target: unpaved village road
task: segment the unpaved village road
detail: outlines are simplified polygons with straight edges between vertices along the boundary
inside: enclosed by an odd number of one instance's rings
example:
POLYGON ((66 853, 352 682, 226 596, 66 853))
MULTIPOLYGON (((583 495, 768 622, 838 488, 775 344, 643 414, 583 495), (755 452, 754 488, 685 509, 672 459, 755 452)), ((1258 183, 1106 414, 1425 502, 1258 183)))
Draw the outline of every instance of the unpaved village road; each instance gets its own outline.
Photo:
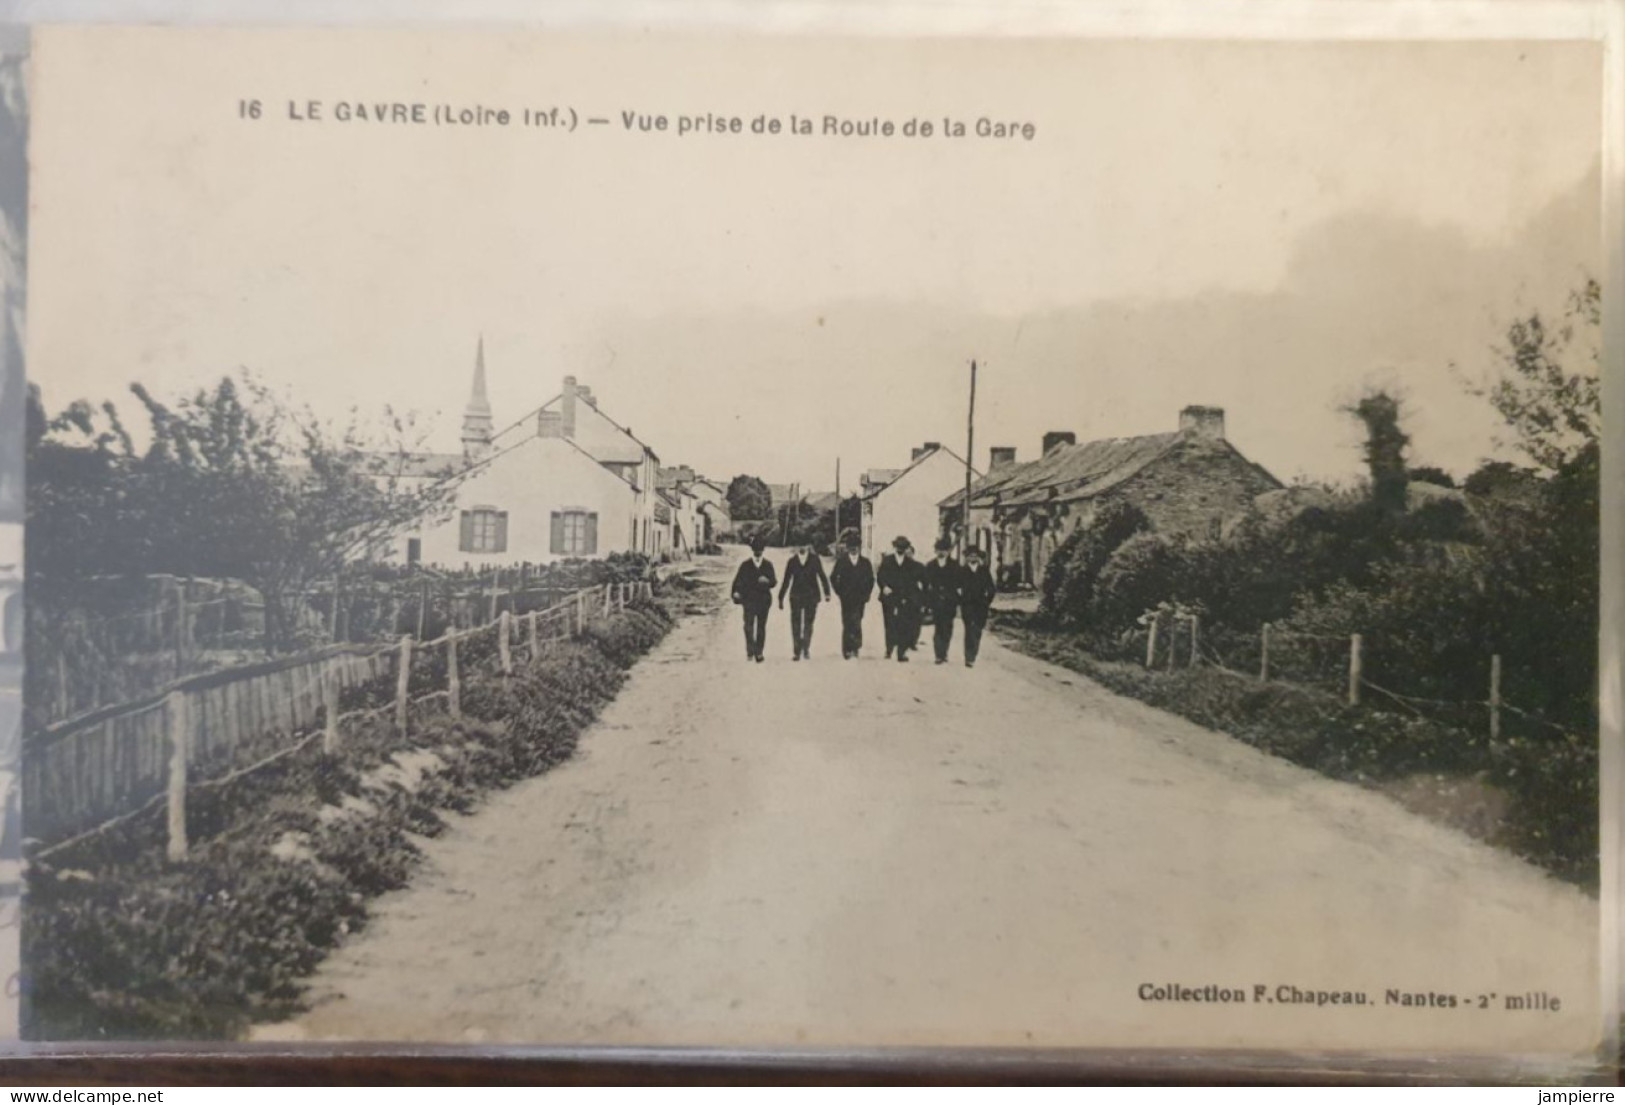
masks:
POLYGON ((864 659, 840 659, 836 607, 822 608, 811 662, 791 663, 788 615, 773 611, 766 664, 745 663, 736 609, 727 604, 687 619, 639 667, 566 766, 497 795, 434 841, 411 887, 381 899, 370 927, 331 957, 314 980, 312 1012, 255 1034, 266 1039, 729 1045, 1132 1045, 1434 1047, 1502 1051, 1585 1044, 1597 1010, 1596 903, 1504 854, 1421 820, 1376 794, 1317 776, 988 641, 976 670, 932 664, 929 651, 906 666, 881 660, 879 609, 872 604, 864 659), (1375 1008, 1141 1000, 1142 984, 1205 987, 1359 991, 1375 1008), (1383 1005, 1388 988, 1474 999, 1449 1009, 1383 1005), (1504 996, 1532 991, 1558 996, 1561 1012, 1506 1012, 1504 996))

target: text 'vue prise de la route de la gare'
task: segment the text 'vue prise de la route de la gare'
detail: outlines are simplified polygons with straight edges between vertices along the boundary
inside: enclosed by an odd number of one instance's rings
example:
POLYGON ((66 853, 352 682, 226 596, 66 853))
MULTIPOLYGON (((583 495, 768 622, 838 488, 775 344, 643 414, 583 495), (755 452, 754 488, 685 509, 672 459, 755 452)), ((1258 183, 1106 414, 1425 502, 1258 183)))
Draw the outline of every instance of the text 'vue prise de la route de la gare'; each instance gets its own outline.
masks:
POLYGON ((807 137, 853 139, 989 139, 1030 143, 1038 136, 1037 124, 1031 120, 983 115, 968 116, 919 114, 896 118, 877 115, 679 113, 625 108, 606 114, 588 114, 565 104, 514 108, 481 103, 305 98, 277 102, 257 97, 237 100, 237 117, 247 121, 279 120, 290 123, 453 128, 506 128, 566 133, 597 128, 634 135, 685 137, 807 137))

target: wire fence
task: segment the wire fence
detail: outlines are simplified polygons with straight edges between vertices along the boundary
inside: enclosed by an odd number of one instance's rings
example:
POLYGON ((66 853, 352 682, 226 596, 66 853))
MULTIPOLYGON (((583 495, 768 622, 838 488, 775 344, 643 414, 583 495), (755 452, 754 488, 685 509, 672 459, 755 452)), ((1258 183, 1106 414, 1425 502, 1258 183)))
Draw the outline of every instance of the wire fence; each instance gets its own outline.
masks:
POLYGON ((379 715, 391 716, 398 730, 409 730, 413 709, 443 698, 449 715, 459 718, 463 673, 478 670, 511 674, 518 658, 534 659, 547 643, 568 638, 653 592, 648 580, 584 588, 552 606, 520 615, 502 609, 493 621, 422 642, 407 634, 388 644, 343 645, 184 678, 155 693, 50 726, 24 744, 25 834, 46 846, 35 854, 42 858, 164 803, 168 810, 168 853, 172 859, 184 859, 188 847, 185 812, 187 791, 226 785, 298 753, 320 739, 326 752, 336 754, 343 745, 344 722, 379 715))
POLYGON ((1574 728, 1508 701, 1503 693, 1502 656, 1493 652, 1483 657, 1484 698, 1452 699, 1407 693, 1374 681, 1367 669, 1371 643, 1364 633, 1334 634, 1308 632, 1266 623, 1253 635, 1224 630, 1205 634, 1200 614, 1177 607, 1146 612, 1131 639, 1138 650, 1143 645, 1144 666, 1152 671, 1202 667, 1260 684, 1286 685, 1319 694, 1345 706, 1378 705, 1438 724, 1482 735, 1493 743, 1500 740, 1514 718, 1520 727, 1558 734, 1575 741, 1585 739, 1574 728))

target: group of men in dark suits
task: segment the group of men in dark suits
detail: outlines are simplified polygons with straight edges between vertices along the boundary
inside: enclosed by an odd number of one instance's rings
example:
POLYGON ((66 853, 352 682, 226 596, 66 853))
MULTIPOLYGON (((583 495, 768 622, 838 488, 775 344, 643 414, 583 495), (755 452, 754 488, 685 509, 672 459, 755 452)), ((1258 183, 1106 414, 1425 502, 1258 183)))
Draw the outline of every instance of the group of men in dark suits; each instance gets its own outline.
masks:
POLYGON ((861 649, 863 612, 878 586, 884 618, 887 656, 907 663, 908 653, 918 647, 925 614, 931 615, 936 663, 947 663, 956 615, 964 624, 964 663, 973 668, 996 587, 979 548, 966 549, 964 564, 951 557, 952 541, 938 540, 935 557, 924 565, 915 560, 909 539, 899 536, 893 542, 893 552, 883 557, 878 568, 861 555, 856 540, 849 540, 828 575, 810 545, 801 545, 786 563, 782 584, 771 562, 764 558, 765 543, 758 537, 751 542, 752 556, 741 564, 733 580, 732 600, 743 607, 747 660, 762 663, 766 621, 776 586, 781 610, 789 597, 794 661, 808 658, 817 606, 833 596, 841 601, 843 659, 857 658, 861 649))

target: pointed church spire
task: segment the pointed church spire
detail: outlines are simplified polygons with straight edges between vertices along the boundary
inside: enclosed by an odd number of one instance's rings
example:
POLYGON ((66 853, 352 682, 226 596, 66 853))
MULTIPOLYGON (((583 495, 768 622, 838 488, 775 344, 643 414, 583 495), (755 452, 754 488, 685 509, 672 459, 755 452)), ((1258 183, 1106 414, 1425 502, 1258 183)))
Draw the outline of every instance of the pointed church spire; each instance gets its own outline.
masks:
POLYGON ((483 346, 483 333, 478 340, 472 392, 463 420, 462 439, 465 458, 471 460, 478 459, 490 450, 494 430, 491 407, 487 395, 486 373, 483 346))

